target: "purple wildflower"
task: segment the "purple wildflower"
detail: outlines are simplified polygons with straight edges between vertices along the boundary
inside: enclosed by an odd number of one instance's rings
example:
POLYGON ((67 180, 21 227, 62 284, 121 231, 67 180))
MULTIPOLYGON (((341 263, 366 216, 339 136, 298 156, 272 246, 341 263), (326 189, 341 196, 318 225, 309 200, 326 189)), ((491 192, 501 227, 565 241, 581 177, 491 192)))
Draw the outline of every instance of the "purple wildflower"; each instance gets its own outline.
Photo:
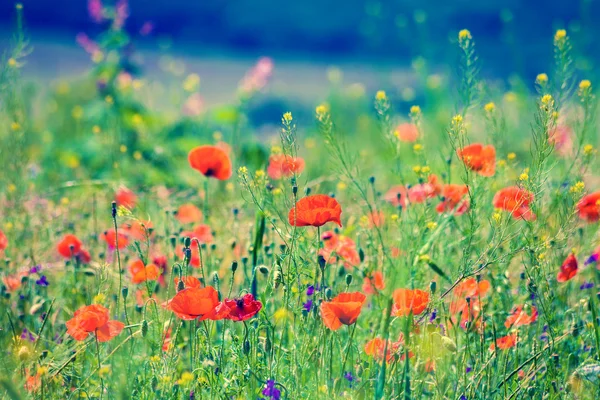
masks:
POLYGON ((99 23, 103 21, 104 20, 103 7, 101 0, 88 0, 88 13, 91 18, 94 22, 99 23))
POLYGON ((303 310, 307 312, 310 312, 312 308, 313 304, 313 300, 311 299, 308 300, 308 301, 303 304, 303 310))
POLYGON ((595 252, 597 253, 594 253, 585 261, 584 266, 586 266, 593 263, 596 263, 600 257, 600 252, 595 252))
POLYGON ((35 274, 41 271, 42 268, 41 265, 37 265, 33 267, 29 270, 30 275, 31 274, 35 274))
POLYGON ((353 383, 355 379, 350 371, 344 374, 344 377, 348 382, 350 386, 351 388, 353 383))
POLYGON ((31 342, 35 342, 35 336, 29 331, 25 328, 24 328, 22 333, 20 337, 25 340, 25 339, 31 342))
POLYGON ((39 278, 41 279, 36 280, 36 285, 40 286, 45 287, 49 286, 49 283, 45 275, 43 275, 39 278))
POLYGON ((434 322, 437 316, 437 309, 434 309, 431 313, 430 317, 429 322, 432 323, 434 322))
POLYGON ((315 288, 315 287, 311 285, 309 286, 308 287, 306 291, 306 295, 308 296, 312 296, 314 294, 315 288))
POLYGON ((281 396, 281 392, 280 390, 276 388, 276 381, 271 379, 266 381, 265 387, 262 392, 263 395, 272 400, 280 400, 281 396))
POLYGON ((594 287, 594 283, 592 282, 585 282, 580 286, 580 290, 590 289, 594 287))

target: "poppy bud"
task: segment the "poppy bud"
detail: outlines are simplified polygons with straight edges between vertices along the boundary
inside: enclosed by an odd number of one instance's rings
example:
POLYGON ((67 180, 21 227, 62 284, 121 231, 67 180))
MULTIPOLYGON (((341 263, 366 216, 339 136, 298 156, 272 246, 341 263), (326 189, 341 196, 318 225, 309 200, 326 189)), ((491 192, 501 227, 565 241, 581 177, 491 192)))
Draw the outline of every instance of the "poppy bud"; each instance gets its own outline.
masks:
POLYGON ((169 238, 171 246, 174 248, 175 248, 177 243, 177 239, 176 236, 172 236, 169 238))
POLYGON ((264 275, 268 275, 269 273, 269 268, 267 266, 263 265, 262 265, 258 267, 259 271, 264 275))
POLYGON ((234 260, 231 265, 231 269, 233 273, 235 273, 238 267, 238 262, 235 260, 234 260))
POLYGON ((293 185, 292 188, 292 192, 295 197, 297 194, 298 189, 297 185, 293 185))
POLYGON ((128 287, 126 286, 122 288, 122 295, 124 299, 127 299, 128 293, 128 287))
POLYGON ((364 250, 361 248, 359 248, 358 252, 360 261, 361 263, 364 262, 365 256, 364 250))
POLYGON ((324 294, 325 292, 325 295, 327 299, 331 299, 332 297, 332 292, 330 288, 326 288, 324 294))
POLYGON ((187 248, 189 248, 191 244, 191 239, 190 237, 186 237, 184 240, 184 246, 187 248))
POLYGON ((147 337, 146 336, 148 332, 148 322, 145 320, 142 321, 141 332, 143 337, 147 337))
POLYGON ((113 219, 116 218, 117 214, 117 205, 116 201, 113 201, 112 204, 112 217, 113 219))
POLYGON ((275 188, 274 187, 271 183, 267 183, 265 187, 267 189, 265 190, 271 191, 275 188))
POLYGON ((246 339, 244 342, 243 347, 243 351, 245 355, 248 355, 250 352, 251 347, 250 344, 249 340, 246 339))
POLYGON ((232 212, 233 212, 234 217, 237 217, 239 213, 239 209, 237 208, 233 208, 232 212))
POLYGON ((311 191, 312 190, 308 187, 304 189, 306 190, 304 191, 306 196, 310 195, 311 191))
POLYGON ((248 257, 242 257, 242 259, 241 260, 243 265, 246 266, 248 261, 248 257))
POLYGON ((430 290, 432 294, 436 294, 435 293, 437 286, 437 282, 435 281, 431 281, 430 284, 430 290))
POLYGON ((369 178, 369 182, 370 184, 374 184, 375 182, 375 176, 370 176, 369 178))
POLYGON ((230 244, 230 246, 232 250, 235 249, 235 248, 237 244, 238 243, 234 240, 232 240, 230 244))
POLYGON ((326 262, 325 258, 321 255, 319 255, 318 258, 318 263, 320 268, 323 269, 325 268, 326 262))
POLYGON ((217 246, 216 244, 212 244, 211 247, 211 249, 212 251, 216 250, 217 246))
POLYGON ((450 338, 446 336, 442 336, 442 344, 444 348, 452 352, 455 352, 457 349, 457 347, 454 341, 450 338))
POLYGON ((285 252, 287 248, 285 244, 281 244, 279 247, 281 253, 285 253, 285 252))
POLYGON ((350 286, 352 282, 353 278, 354 277, 350 274, 347 274, 345 279, 347 287, 348 286, 350 286))
POLYGON ((177 291, 179 292, 185 289, 185 285, 183 281, 181 279, 178 283, 177 287, 177 291))

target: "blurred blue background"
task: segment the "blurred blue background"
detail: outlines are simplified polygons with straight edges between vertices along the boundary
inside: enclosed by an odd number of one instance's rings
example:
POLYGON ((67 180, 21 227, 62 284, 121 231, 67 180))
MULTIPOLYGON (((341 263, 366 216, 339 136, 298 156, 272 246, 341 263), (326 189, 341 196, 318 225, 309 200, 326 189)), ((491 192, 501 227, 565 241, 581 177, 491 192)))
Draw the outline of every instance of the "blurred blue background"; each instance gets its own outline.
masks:
MULTIPOLYGON (((599 0, 549 1, 489 0, 481 1, 457 0, 405 0, 399 1, 379 0, 276 1, 268 0, 130 0, 126 29, 132 36, 140 52, 149 56, 164 49, 187 60, 194 67, 215 76, 215 84, 228 85, 227 72, 241 75, 261 55, 273 57, 283 82, 288 68, 289 75, 306 73, 303 85, 316 73, 320 78, 312 81, 316 89, 322 86, 321 76, 328 65, 339 65, 351 75, 368 80, 378 70, 408 69, 415 58, 421 56, 431 65, 451 70, 458 56, 454 42, 459 29, 468 28, 474 35, 484 75, 505 79, 515 73, 531 81, 537 73, 550 70, 552 63, 552 36, 557 28, 566 28, 573 41, 578 68, 583 71, 594 71, 600 54, 600 4, 599 0), (151 33, 144 36, 139 33, 145 27, 153 26, 151 33)), ((35 74, 53 76, 79 73, 90 60, 75 44, 75 35, 83 31, 92 37, 103 28, 89 18, 87 0, 23 0, 26 25, 35 51, 27 67, 35 74)), ((4 0, 0 4, 1 37, 6 41, 14 19, 14 1, 4 0)))

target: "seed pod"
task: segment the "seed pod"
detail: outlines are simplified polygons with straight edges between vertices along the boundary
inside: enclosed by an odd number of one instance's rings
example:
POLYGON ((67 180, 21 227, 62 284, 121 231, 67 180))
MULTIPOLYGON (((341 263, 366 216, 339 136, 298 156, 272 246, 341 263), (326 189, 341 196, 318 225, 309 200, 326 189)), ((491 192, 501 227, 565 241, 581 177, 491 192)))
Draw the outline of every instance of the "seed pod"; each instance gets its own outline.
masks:
POLYGON ((185 289, 185 285, 183 281, 181 280, 179 280, 177 287, 177 291, 179 292, 185 289))
POLYGON ((365 258, 365 254, 363 249, 361 248, 359 248, 358 252, 360 261, 361 263, 364 262, 365 258))
POLYGON ((231 265, 231 269, 233 273, 235 273, 238 267, 238 262, 235 260, 234 260, 231 265))
POLYGON ((111 203, 112 217, 113 219, 116 218, 117 214, 117 206, 116 201, 114 201, 111 203))
POLYGON ((262 265, 258 267, 259 272, 260 272, 264 275, 268 275, 269 273, 269 268, 267 266, 263 265, 262 265))
POLYGON ((454 341, 450 338, 446 336, 442 336, 442 343, 445 349, 450 350, 448 351, 455 352, 457 349, 457 347, 454 341))
POLYGON ((126 286, 122 288, 122 295, 124 299, 127 299, 128 295, 128 287, 126 286))
POLYGON ((184 240, 184 246, 187 248, 189 248, 191 244, 191 239, 190 237, 186 237, 184 240))

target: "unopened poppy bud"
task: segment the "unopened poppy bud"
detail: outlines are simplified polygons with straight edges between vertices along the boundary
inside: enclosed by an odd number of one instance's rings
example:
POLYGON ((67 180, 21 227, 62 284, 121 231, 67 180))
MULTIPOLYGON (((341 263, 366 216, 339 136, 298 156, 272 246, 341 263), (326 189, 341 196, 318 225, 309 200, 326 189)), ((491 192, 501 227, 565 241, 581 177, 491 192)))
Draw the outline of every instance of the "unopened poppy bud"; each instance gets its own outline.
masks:
POLYGON ((318 263, 320 268, 323 269, 325 268, 326 262, 325 258, 321 255, 319 255, 318 258, 318 263))
POLYGON ((326 288, 324 294, 325 292, 325 295, 327 299, 331 299, 332 297, 332 292, 330 288, 326 288))
POLYGON ((183 281, 181 280, 179 280, 177 287, 177 291, 179 292, 185 289, 185 285, 183 281))
POLYGON ((217 246, 216 244, 212 244, 211 246, 211 250, 215 251, 214 250, 218 247, 217 246))
POLYGON ((296 196, 298 191, 298 187, 297 185, 293 185, 292 188, 292 192, 294 196, 296 196))
POLYGON ((374 184, 375 182, 375 176, 370 176, 369 178, 369 182, 370 184, 374 184))
POLYGON ((247 265, 248 261, 248 257, 242 257, 241 262, 242 260, 242 263, 244 266, 247 265))
POLYGON ((354 277, 350 274, 347 274, 345 279, 347 287, 348 286, 350 286, 352 282, 353 278, 354 277))
POLYGON ((148 331, 148 322, 145 320, 142 321, 141 332, 143 337, 145 337, 147 335, 148 331))
POLYGON ((272 191, 274 188, 274 187, 271 183, 267 183, 266 186, 265 186, 268 191, 272 191))
POLYGON ((117 214, 117 205, 116 201, 113 201, 111 205, 112 205, 112 217, 113 219, 116 218, 117 214))
POLYGON ((267 266, 263 265, 262 265, 258 267, 259 271, 264 275, 268 275, 269 273, 269 268, 267 266))
POLYGON ((251 347, 250 342, 250 341, 246 339, 244 342, 243 347, 243 351, 245 355, 248 355, 250 352, 251 347))
POLYGON ((448 337, 447 336, 443 336, 442 339, 442 343, 445 349, 450 350, 448 351, 455 352, 457 349, 457 347, 454 341, 448 337))
POLYGON ((174 248, 175 248, 177 244, 177 240, 176 236, 172 236, 169 238, 171 246, 174 248))
POLYGON ((122 295, 124 299, 127 299, 128 293, 128 287, 126 286, 122 288, 122 295))
POLYGON ((189 261, 191 258, 191 249, 189 247, 185 247, 187 248, 184 248, 184 255, 186 260, 189 261))
POLYGON ((184 240, 184 246, 187 248, 189 248, 191 244, 191 239, 190 237, 186 237, 184 240))
POLYGON ((359 258, 361 263, 364 262, 365 256, 364 250, 361 248, 359 248, 358 255, 359 253, 359 258))
POLYGON ((285 244, 281 244, 279 247, 281 253, 285 253, 285 252, 287 248, 285 244))
POLYGON ((234 260, 231 265, 231 269, 233 273, 235 273, 238 267, 238 262, 235 260, 234 260))
POLYGON ((306 190, 304 191, 306 196, 310 195, 311 191, 312 190, 308 187, 304 189, 306 190))
POLYGON ((239 209, 237 208, 233 208, 232 212, 235 218, 236 217, 237 217, 239 213, 239 209))
POLYGON ((238 243, 234 240, 232 240, 230 244, 230 246, 232 250, 235 249, 235 248, 237 244, 238 243))
POLYGON ((435 294, 437 286, 437 282, 435 281, 431 281, 430 284, 430 290, 432 294, 435 294))

